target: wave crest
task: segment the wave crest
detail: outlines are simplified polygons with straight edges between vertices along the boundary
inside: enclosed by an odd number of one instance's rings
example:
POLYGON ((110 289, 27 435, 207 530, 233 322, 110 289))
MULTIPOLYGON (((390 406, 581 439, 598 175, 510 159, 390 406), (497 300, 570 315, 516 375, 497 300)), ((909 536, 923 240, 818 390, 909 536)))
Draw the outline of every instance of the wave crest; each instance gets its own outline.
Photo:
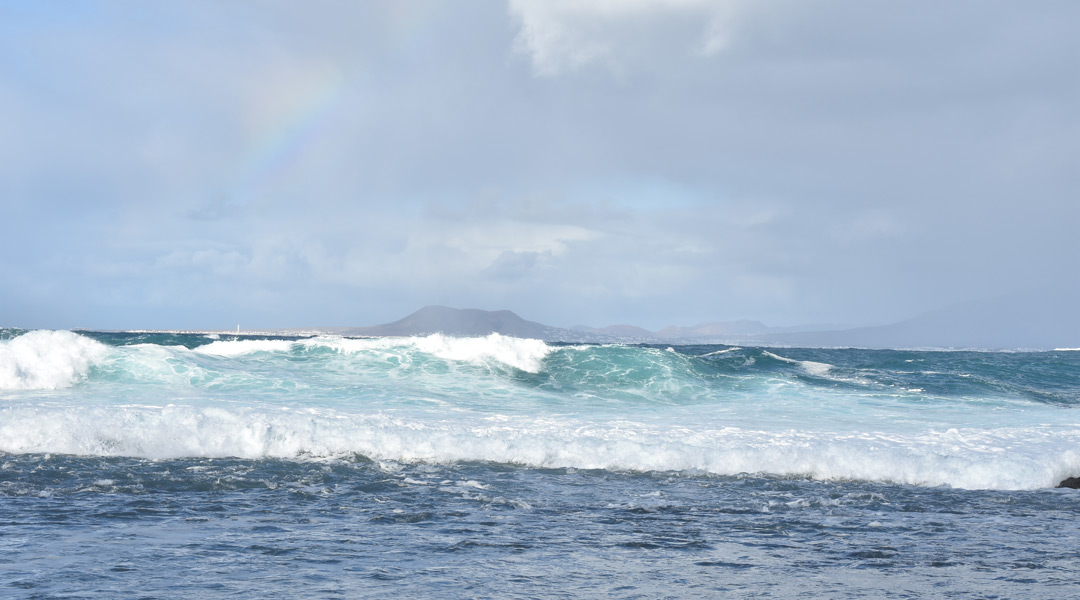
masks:
POLYGON ((912 432, 905 434, 859 433, 795 430, 769 432, 735 427, 675 427, 635 421, 589 422, 562 416, 473 416, 434 420, 401 413, 350 414, 327 409, 273 410, 239 407, 168 406, 59 407, 39 406, 6 409, 0 427, 0 452, 179 458, 184 457, 303 458, 364 456, 376 460, 443 463, 471 461, 518 464, 532 467, 602 469, 621 471, 682 471, 723 475, 756 474, 836 480, 848 479, 976 489, 1026 489, 1049 487, 1080 468, 1080 432, 1050 427, 1029 427, 912 432))
POLYGON ((263 352, 286 352, 305 349, 328 349, 345 354, 358 354, 399 349, 417 351, 446 360, 479 364, 500 363, 526 372, 535 373, 541 369, 544 359, 553 349, 541 340, 511 337, 493 333, 484 337, 456 337, 439 334, 434 334, 422 337, 348 338, 325 336, 300 340, 245 340, 217 341, 195 348, 194 353, 224 357, 234 357, 263 352))
POLYGON ((86 378, 91 366, 101 361, 109 352, 108 347, 101 343, 69 331, 34 330, 9 340, 0 340, 0 389, 43 390, 66 388, 86 378))

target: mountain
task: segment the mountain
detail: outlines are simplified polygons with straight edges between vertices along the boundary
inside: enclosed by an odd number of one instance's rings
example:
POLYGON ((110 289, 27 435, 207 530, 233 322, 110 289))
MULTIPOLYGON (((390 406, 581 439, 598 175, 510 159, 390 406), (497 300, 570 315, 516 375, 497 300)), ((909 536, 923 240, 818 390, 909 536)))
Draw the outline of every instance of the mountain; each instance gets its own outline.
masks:
POLYGON ((335 328, 334 332, 346 335, 369 336, 414 336, 438 333, 457 336, 480 336, 495 333, 516 337, 552 340, 573 339, 574 332, 526 320, 508 310, 490 311, 475 309, 459 309, 442 306, 426 306, 396 322, 366 327, 335 328))
POLYGON ((688 338, 703 339, 722 338, 735 336, 740 337, 757 335, 769 332, 770 328, 757 321, 742 320, 727 322, 715 322, 701 323, 690 327, 668 326, 656 332, 655 336, 662 339, 671 339, 688 338))
POLYGON ((926 313, 916 317, 888 325, 833 331, 782 333, 761 336, 762 342, 798 346, 843 346, 877 348, 962 348, 985 349, 1050 349, 1066 347, 1080 347, 1080 294, 1069 291, 1051 290, 1017 294, 962 303, 926 313))
POLYGON ((481 336, 493 333, 549 341, 600 343, 718 343, 820 347, 1028 349, 1080 348, 1080 293, 1069 290, 1032 292, 958 304, 889 325, 839 330, 808 331, 804 328, 773 328, 756 321, 709 322, 687 327, 670 326, 656 332, 625 324, 597 328, 586 326, 558 328, 527 320, 508 310, 457 309, 443 306, 427 306, 398 321, 376 326, 323 329, 332 333, 362 336, 413 336, 440 333, 457 336, 481 336))
POLYGON ((645 340, 653 340, 657 339, 657 334, 644 328, 625 324, 617 324, 598 328, 580 325, 570 328, 574 331, 612 338, 619 338, 645 340))

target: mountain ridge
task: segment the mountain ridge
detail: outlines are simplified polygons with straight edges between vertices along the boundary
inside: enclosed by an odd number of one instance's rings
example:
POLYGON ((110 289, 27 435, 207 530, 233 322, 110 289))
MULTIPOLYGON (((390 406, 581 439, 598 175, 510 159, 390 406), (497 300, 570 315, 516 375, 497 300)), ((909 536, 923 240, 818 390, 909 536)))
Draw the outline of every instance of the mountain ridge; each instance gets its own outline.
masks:
POLYGON ((356 336, 418 336, 438 333, 455 336, 482 336, 494 333, 554 342, 612 343, 713 343, 776 346, 948 349, 1046 349, 1080 347, 1080 312, 1062 309, 1071 305, 1072 297, 1032 293, 960 303, 886 325, 841 329, 814 329, 794 327, 770 327, 758 321, 747 320, 706 322, 691 326, 668 326, 655 332, 628 324, 594 327, 579 325, 569 328, 555 327, 524 319, 510 310, 459 309, 438 305, 426 306, 396 321, 375 326, 323 328, 325 332, 356 336))
POLYGON ((526 320, 507 309, 492 311, 477 309, 460 309, 439 305, 428 305, 394 322, 364 327, 346 327, 332 328, 334 333, 358 336, 411 336, 428 335, 437 333, 455 336, 473 336, 497 333, 510 336, 541 339, 553 341, 557 338, 573 337, 571 330, 548 326, 537 322, 526 320))

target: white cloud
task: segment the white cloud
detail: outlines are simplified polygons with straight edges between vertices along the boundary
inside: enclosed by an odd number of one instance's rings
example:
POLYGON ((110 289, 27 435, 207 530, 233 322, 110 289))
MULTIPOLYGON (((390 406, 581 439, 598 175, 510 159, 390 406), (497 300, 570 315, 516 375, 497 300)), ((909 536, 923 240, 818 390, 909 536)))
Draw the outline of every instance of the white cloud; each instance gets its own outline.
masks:
POLYGON ((509 12, 520 25, 516 41, 518 50, 530 56, 535 74, 548 77, 598 63, 617 73, 627 71, 638 58, 659 53, 667 55, 673 50, 685 57, 712 55, 724 49, 729 43, 738 0, 600 0, 589 2, 569 0, 509 0, 509 12))

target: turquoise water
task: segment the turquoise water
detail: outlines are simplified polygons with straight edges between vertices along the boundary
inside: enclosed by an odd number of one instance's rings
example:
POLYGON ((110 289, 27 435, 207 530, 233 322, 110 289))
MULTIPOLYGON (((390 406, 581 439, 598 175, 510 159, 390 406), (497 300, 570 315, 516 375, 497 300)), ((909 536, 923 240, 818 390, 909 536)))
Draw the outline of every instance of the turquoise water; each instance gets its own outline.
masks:
POLYGON ((726 593, 786 598, 805 593, 833 597, 1059 597, 1077 582, 1080 494, 1052 487, 1080 471, 1080 351, 997 353, 739 348, 727 346, 560 345, 505 337, 368 339, 4 330, 0 338, 0 597, 262 597, 284 593, 305 597, 369 597, 395 590, 414 596, 485 597, 710 597, 726 593))

